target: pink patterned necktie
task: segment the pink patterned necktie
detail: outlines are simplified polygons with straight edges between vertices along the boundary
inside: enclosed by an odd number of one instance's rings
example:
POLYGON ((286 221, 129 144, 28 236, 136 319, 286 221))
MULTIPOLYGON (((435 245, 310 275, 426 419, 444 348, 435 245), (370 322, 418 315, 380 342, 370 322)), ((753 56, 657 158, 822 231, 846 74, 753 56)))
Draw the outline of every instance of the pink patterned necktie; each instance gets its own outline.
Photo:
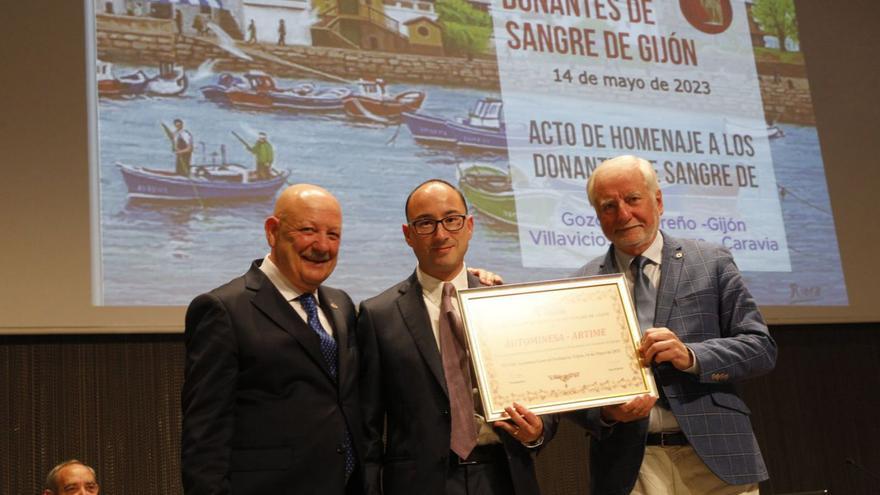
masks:
POLYGON ((469 361, 466 349, 462 324, 452 305, 452 298, 455 293, 455 287, 450 283, 443 283, 443 294, 440 307, 439 334, 440 347, 444 372, 446 380, 451 412, 451 450, 463 459, 467 458, 476 445, 477 437, 477 430, 474 418, 474 403, 469 361))

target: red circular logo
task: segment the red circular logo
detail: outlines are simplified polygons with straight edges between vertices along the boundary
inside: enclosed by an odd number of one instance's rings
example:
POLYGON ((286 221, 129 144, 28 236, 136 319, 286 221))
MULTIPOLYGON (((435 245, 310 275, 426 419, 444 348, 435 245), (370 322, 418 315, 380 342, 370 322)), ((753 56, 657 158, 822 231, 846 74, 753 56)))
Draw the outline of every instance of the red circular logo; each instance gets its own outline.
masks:
POLYGON ((684 16, 690 24, 700 31, 709 34, 717 34, 723 32, 728 29, 732 21, 733 15, 730 0, 680 0, 680 8, 684 16))

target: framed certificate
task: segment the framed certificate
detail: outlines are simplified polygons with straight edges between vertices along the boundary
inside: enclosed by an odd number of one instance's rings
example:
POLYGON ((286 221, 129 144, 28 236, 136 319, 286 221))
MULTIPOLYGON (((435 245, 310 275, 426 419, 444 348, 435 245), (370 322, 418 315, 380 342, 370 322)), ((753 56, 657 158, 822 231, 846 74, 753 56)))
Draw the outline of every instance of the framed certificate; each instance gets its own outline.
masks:
POLYGON ((622 403, 641 395, 658 396, 651 369, 641 366, 637 352, 640 336, 636 314, 623 275, 611 275, 459 290, 458 298, 485 415, 488 422, 506 419, 504 409, 516 401, 538 415, 622 403))

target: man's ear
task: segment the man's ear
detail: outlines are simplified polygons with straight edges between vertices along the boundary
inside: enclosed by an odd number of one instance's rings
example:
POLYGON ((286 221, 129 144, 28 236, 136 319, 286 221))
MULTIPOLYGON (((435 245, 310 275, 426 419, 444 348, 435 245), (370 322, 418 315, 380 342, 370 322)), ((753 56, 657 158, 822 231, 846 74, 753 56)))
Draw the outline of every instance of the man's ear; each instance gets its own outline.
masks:
POLYGON ((279 233, 278 229, 280 224, 280 220, 274 216, 270 216, 265 220, 264 227, 267 242, 269 246, 274 248, 277 241, 277 236, 279 233))
POLYGON ((411 238, 411 228, 409 224, 402 224, 401 228, 406 242, 411 248, 413 245, 411 238))

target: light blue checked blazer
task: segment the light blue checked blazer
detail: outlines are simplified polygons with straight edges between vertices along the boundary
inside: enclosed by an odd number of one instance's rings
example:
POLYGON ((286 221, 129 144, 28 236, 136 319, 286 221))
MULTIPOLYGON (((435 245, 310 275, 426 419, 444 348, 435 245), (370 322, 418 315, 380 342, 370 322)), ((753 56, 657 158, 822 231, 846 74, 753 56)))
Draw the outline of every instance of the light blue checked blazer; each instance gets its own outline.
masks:
MULTIPOLYGON (((776 345, 728 250, 720 246, 698 241, 675 239, 661 232, 664 241, 654 327, 669 327, 693 351, 700 367, 700 375, 691 375, 677 370, 668 363, 656 366, 654 372, 658 386, 662 386, 672 411, 697 454, 716 475, 730 484, 752 483, 767 479, 768 475, 749 420, 750 411, 735 391, 734 383, 769 372, 774 367, 777 353, 776 345)), ((636 481, 644 453, 648 423, 646 419, 630 423, 618 423, 610 429, 589 428, 594 432, 604 431, 591 439, 591 476, 594 494, 629 494, 636 481)), ((581 276, 617 273, 612 247, 605 256, 594 259, 577 273, 581 276)))

